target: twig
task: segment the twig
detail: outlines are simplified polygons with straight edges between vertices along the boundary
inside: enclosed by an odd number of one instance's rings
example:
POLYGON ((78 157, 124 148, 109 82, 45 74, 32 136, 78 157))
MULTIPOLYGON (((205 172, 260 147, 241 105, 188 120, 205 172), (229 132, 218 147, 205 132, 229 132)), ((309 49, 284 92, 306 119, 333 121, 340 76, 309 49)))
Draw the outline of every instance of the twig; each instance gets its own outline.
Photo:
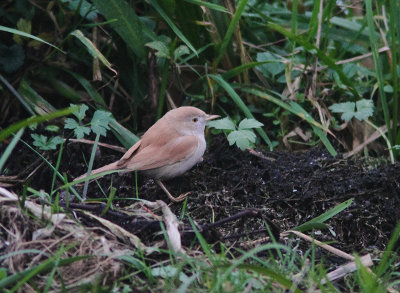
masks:
MULTIPOLYGON (((99 142, 98 145, 99 146, 105 147, 116 151, 124 153, 127 151, 126 148, 117 146, 99 142)), ((77 143, 81 143, 93 145, 94 143, 94 141, 93 140, 81 139, 69 139, 70 142, 77 143)), ((66 140, 65 138, 64 141, 66 140)))
POLYGON ((294 234, 299 237, 307 241, 312 242, 324 249, 342 258, 347 259, 353 261, 355 260, 355 257, 338 249, 334 247, 317 240, 305 234, 298 231, 291 230, 287 232, 285 232, 285 234, 290 233, 294 234))
MULTIPOLYGON (((357 267, 355 261, 353 261, 339 267, 333 271, 332 271, 326 275, 326 279, 322 279, 321 282, 322 284, 326 284, 326 280, 333 281, 342 278, 348 274, 353 272, 357 270, 357 267)), ((368 254, 361 257, 360 256, 360 261, 363 266, 368 267, 372 266, 373 264, 370 254, 368 254)))
POLYGON ((248 147, 245 149, 251 154, 260 158, 271 161, 276 161, 276 159, 274 158, 269 157, 265 156, 260 152, 255 151, 255 150, 248 147))

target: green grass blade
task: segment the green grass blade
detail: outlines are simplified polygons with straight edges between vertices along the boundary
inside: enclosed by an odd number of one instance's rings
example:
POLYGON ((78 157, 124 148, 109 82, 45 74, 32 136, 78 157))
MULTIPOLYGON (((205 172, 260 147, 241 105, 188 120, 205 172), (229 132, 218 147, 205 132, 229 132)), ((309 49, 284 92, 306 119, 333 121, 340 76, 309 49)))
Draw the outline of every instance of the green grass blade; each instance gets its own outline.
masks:
POLYGON ((163 66, 161 70, 162 71, 161 78, 161 83, 158 100, 157 112, 156 119, 158 120, 162 117, 165 101, 166 92, 168 80, 169 66, 169 59, 165 58, 163 66))
POLYGON ((388 129, 388 135, 389 141, 393 144, 394 143, 393 138, 392 126, 390 122, 391 118, 390 119, 389 107, 387 102, 386 95, 384 89, 384 81, 382 65, 379 56, 377 45, 378 41, 376 37, 374 20, 372 8, 372 0, 365 0, 366 8, 366 16, 367 18, 370 37, 370 43, 373 60, 374 60, 375 70, 377 77, 378 82, 379 96, 381 103, 384 116, 385 123, 388 129))
POLYGON ((39 122, 47 121, 60 117, 68 115, 77 110, 77 107, 68 107, 70 108, 63 109, 49 114, 38 116, 34 116, 18 122, 11 125, 6 128, 0 132, 0 142, 1 142, 12 134, 20 129, 36 123, 41 123, 39 122))
POLYGON ((134 134, 115 120, 116 119, 114 119, 110 121, 109 125, 113 133, 125 148, 128 149, 132 146, 137 142, 138 142, 140 138, 134 134))
MULTIPOLYGON (((28 148, 44 161, 57 175, 59 179, 63 182, 66 182, 66 180, 62 174, 58 172, 56 168, 41 154, 37 151, 31 146, 23 140, 20 141, 25 144, 28 148)), ((74 188, 71 188, 71 190, 78 199, 81 200, 81 198, 74 188)), ((61 188, 57 188, 57 189, 52 192, 54 193, 50 195, 52 196, 56 191, 61 188)), ((74 110, 73 112, 75 112, 74 110)))
MULTIPOLYGON (((54 264, 54 260, 55 259, 51 258, 36 266, 17 273, 1 280, 0 281, 0 290, 5 289, 15 283, 21 282, 21 285, 18 285, 19 283, 13 288, 17 289, 26 282, 33 277, 41 273, 45 273, 49 271, 53 268, 54 264), (20 281, 23 280, 23 282, 20 281)), ((59 266, 66 266, 74 262, 80 261, 93 257, 91 256, 79 256, 77 257, 73 257, 59 260, 59 266)), ((6 291, 9 292, 11 291, 6 291)))
POLYGON ((318 18, 321 2, 321 0, 316 0, 318 1, 315 1, 314 0, 312 13, 310 19, 309 30, 307 38, 308 42, 312 42, 316 35, 318 27, 318 18))
POLYGON ((345 209, 350 206, 354 199, 350 199, 346 201, 341 203, 324 213, 319 216, 318 216, 303 224, 292 229, 293 230, 299 231, 301 230, 307 225, 315 223, 323 223, 344 210, 345 209))
POLYGON ((58 267, 59 267, 60 262, 62 254, 65 252, 64 249, 63 245, 62 248, 58 251, 54 257, 54 262, 53 267, 50 272, 49 276, 48 276, 46 281, 46 285, 42 292, 45 293, 46 293, 49 291, 50 287, 54 280, 54 276, 58 267))
MULTIPOLYGON (((55 192, 63 189, 70 188, 75 185, 86 181, 90 181, 90 180, 99 178, 104 176, 107 175, 119 172, 122 170, 111 170, 113 171, 100 172, 102 173, 95 174, 82 178, 82 179, 66 183, 64 185, 60 186, 56 189, 53 191, 55 192)), ((79 198, 80 200, 82 199, 80 198, 79 198)))
MULTIPOLYGON (((129 148, 136 143, 140 139, 137 136, 117 122, 114 118, 109 124, 113 133, 125 148, 129 148)), ((82 86, 86 91, 93 101, 97 103, 98 108, 106 110, 107 106, 103 98, 97 91, 89 81, 81 75, 71 71, 64 69, 67 72, 73 76, 82 86)))
POLYGON ((287 110, 305 120, 312 125, 313 125, 331 134, 332 134, 330 130, 326 128, 322 125, 313 119, 311 115, 306 112, 298 103, 291 101, 290 104, 287 103, 268 94, 257 89, 244 87, 245 88, 241 88, 241 91, 252 94, 266 100, 270 101, 286 110, 287 110))
POLYGON ((326 135, 322 129, 312 125, 313 131, 320 139, 321 141, 325 146, 329 153, 334 157, 338 156, 336 151, 330 142, 326 135))
MULTIPOLYGON (((292 4, 291 23, 291 31, 293 34, 297 35, 298 21, 298 0, 292 0, 292 4)), ((294 51, 296 47, 296 44, 295 40, 291 40, 293 41, 292 46, 292 50, 294 51)))
POLYGON ((48 255, 45 251, 34 249, 20 249, 22 250, 14 251, 13 252, 0 256, 0 261, 3 261, 4 259, 18 255, 25 254, 35 254, 44 255, 48 256, 48 255))
MULTIPOLYGON (((100 134, 99 132, 96 136, 92 149, 90 159, 89 161, 87 174, 89 175, 91 173, 93 166, 95 156, 97 147, 100 138, 100 134)), ((86 180, 85 182, 83 191, 82 196, 83 200, 86 200, 86 197, 88 189, 89 180, 86 180)))
MULTIPOLYGON (((236 268, 247 271, 251 271, 260 274, 265 275, 269 277, 286 288, 291 289, 293 285, 293 282, 285 277, 282 273, 278 272, 266 267, 254 265, 242 264, 236 268)), ((303 291, 298 288, 296 288, 293 292, 299 293, 303 291)))
POLYGON ((87 49, 90 54, 91 54, 93 58, 97 58, 99 60, 110 70, 116 75, 117 75, 117 71, 113 69, 111 64, 106 58, 88 38, 86 38, 80 30, 75 30, 69 34, 76 37, 87 49))
POLYGON ((240 0, 235 13, 229 25, 226 33, 223 39, 219 48, 217 57, 216 58, 213 63, 213 67, 216 68, 224 54, 225 54, 226 49, 231 39, 233 33, 237 25, 246 5, 248 0, 240 0))
POLYGON ((225 80, 229 80, 231 78, 236 76, 249 69, 251 69, 260 65, 262 65, 268 63, 273 63, 270 61, 264 61, 260 62, 252 62, 240 65, 222 74, 222 76, 225 80))
POLYGON ((89 95, 94 102, 95 100, 95 102, 103 107, 107 107, 106 103, 103 98, 92 85, 88 80, 79 74, 66 69, 63 70, 65 71, 71 75, 79 82, 89 95))
POLYGON ((107 20, 117 19, 119 21, 110 24, 113 28, 121 37, 125 42, 130 49, 135 53, 138 58, 146 58, 146 53, 145 42, 143 34, 150 30, 144 25, 142 23, 132 7, 128 3, 127 1, 119 0, 94 0, 93 2, 98 10, 104 15, 107 20))
POLYGON ((376 274, 379 278, 383 276, 385 274, 392 263, 398 259, 395 256, 394 252, 399 250, 398 246, 398 242, 400 235, 400 222, 398 222, 395 228, 383 254, 380 262, 376 270, 376 274))
MULTIPOLYGON (((393 121, 393 131, 392 136, 395 140, 397 136, 398 122, 398 110, 399 104, 398 100, 399 96, 398 75, 397 73, 398 47, 399 42, 398 38, 400 37, 400 21, 398 16, 400 15, 400 7, 399 2, 394 0, 389 0, 390 6, 389 12, 390 14, 390 34, 392 43, 390 47, 392 55, 392 64, 391 64, 393 84, 393 113, 392 117, 393 121)), ((394 142, 397 144, 397 141, 394 142)))
POLYGON ((50 194, 53 195, 54 188, 57 176, 57 172, 58 173, 62 158, 63 151, 64 147, 64 142, 60 144, 60 146, 59 151, 56 163, 55 170, 53 173, 52 179, 51 183, 50 194))
POLYGON ((185 1, 199 6, 203 6, 216 11, 227 13, 229 13, 229 11, 224 7, 220 5, 208 2, 197 0, 185 0, 185 1))
POLYGON ((11 28, 3 26, 0 25, 0 31, 2 31, 10 33, 19 35, 25 37, 41 42, 50 46, 65 54, 65 52, 56 46, 40 38, 25 32, 11 28))
MULTIPOLYGON (((225 269, 223 275, 218 279, 218 283, 216 289, 218 290, 221 286, 221 285, 233 271, 233 270, 242 266, 245 268, 248 266, 242 263, 246 261, 246 260, 263 251, 274 249, 277 250, 289 251, 289 248, 281 244, 275 243, 271 243, 269 244, 261 245, 247 252, 243 253, 243 255, 233 261, 231 265, 227 266, 222 266, 226 268, 225 269)), ((288 280, 281 274, 265 268, 262 273, 273 276, 277 279, 273 279, 287 288, 292 288, 293 284, 290 280, 288 280)), ((294 292, 303 292, 296 287, 294 292)), ((255 265, 252 270, 260 270, 255 265)))
POLYGON ((0 174, 7 160, 11 154, 16 145, 20 139, 24 131, 24 128, 21 128, 16 134, 13 138, 10 143, 7 147, 3 154, 1 154, 0 159, 0 174))
MULTIPOLYGON (((229 95, 239 108, 245 115, 247 118, 251 118, 255 119, 251 112, 246 105, 242 100, 240 97, 228 83, 219 75, 209 75, 211 78, 218 82, 219 85, 224 88, 229 95)), ((255 129, 268 145, 271 151, 273 150, 273 146, 269 138, 262 128, 257 128, 255 129)))
POLYGON ((18 92, 24 100, 34 111, 37 115, 42 115, 50 113, 56 111, 56 109, 41 96, 28 84, 24 78, 23 78, 20 83, 19 85, 18 92))
POLYGON ((214 255, 211 251, 210 245, 209 245, 201 234, 198 230, 195 224, 191 218, 189 217, 188 216, 189 221, 194 232, 199 242, 203 249, 203 250, 212 264, 214 263, 214 255))
POLYGON ((0 73, 0 81, 4 83, 6 86, 11 92, 20 102, 24 107, 31 115, 35 115, 35 113, 33 109, 30 106, 24 99, 14 88, 0 73))
POLYGON ((160 15, 164 20, 167 23, 177 36, 180 40, 181 39, 197 56, 198 54, 196 50, 189 41, 174 23, 157 2, 158 1, 152 0, 148 0, 148 1, 160 15))
POLYGON ((287 110, 301 118, 305 120, 310 124, 313 129, 314 133, 319 137, 331 155, 335 157, 337 153, 324 132, 327 132, 333 135, 331 131, 313 119, 311 115, 307 113, 303 107, 294 101, 290 101, 289 104, 268 94, 252 88, 241 88, 242 91, 249 93, 272 102, 286 110, 287 110))

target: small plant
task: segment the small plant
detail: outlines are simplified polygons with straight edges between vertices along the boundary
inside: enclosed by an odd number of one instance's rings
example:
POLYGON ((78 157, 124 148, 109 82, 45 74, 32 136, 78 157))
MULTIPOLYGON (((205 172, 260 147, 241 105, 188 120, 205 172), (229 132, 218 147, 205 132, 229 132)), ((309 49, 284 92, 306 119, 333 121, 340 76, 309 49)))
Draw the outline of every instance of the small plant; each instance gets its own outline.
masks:
POLYGON ((256 135, 253 130, 254 128, 258 128, 264 125, 262 123, 254 119, 250 119, 246 118, 241 121, 237 128, 234 122, 228 117, 218 120, 209 122, 207 125, 214 128, 221 130, 228 134, 227 138, 230 145, 236 144, 241 150, 243 150, 255 143, 256 139, 256 135))
POLYGON ((110 121, 112 120, 111 113, 101 110, 97 110, 94 114, 92 119, 90 123, 89 122, 90 127, 86 125, 81 125, 82 121, 85 117, 88 106, 84 104, 80 106, 79 110, 73 113, 78 120, 71 118, 67 118, 65 121, 65 128, 73 130, 76 137, 79 139, 83 138, 86 135, 90 134, 91 131, 97 135, 106 136, 106 131, 110 129, 109 126, 110 121))
POLYGON ((334 104, 329 107, 330 110, 335 113, 342 113, 341 117, 344 121, 348 122, 354 117, 361 121, 366 120, 373 115, 374 107, 373 102, 374 101, 370 100, 363 99, 356 102, 347 102, 334 104))
POLYGON ((396 149, 396 147, 392 147, 392 145, 390 141, 382 130, 370 121, 367 119, 373 115, 374 105, 372 100, 362 99, 356 102, 347 102, 334 104, 329 107, 330 110, 335 113, 342 113, 341 119, 347 122, 354 118, 355 118, 361 121, 365 121, 369 125, 379 132, 386 142, 389 152, 390 158, 392 163, 394 163, 394 156, 393 149, 396 149))
POLYGON ((64 139, 59 136, 56 136, 48 138, 47 136, 43 135, 35 134, 31 134, 31 136, 33 139, 33 145, 37 147, 42 150, 55 150, 59 144, 63 143, 64 139))
MULTIPOLYGON (((106 131, 110 129, 109 124, 113 120, 111 113, 101 110, 96 110, 89 124, 85 125, 83 123, 83 119, 85 118, 88 105, 79 105, 76 111, 72 112, 76 119, 70 118, 66 118, 64 129, 72 129, 77 139, 81 139, 92 132, 96 135, 92 150, 88 168, 88 174, 91 172, 95 154, 100 136, 106 136, 106 131)), ((33 139, 33 144, 42 150, 55 150, 57 146, 65 140, 58 136, 48 138, 46 135, 30 134, 33 139)), ((85 184, 82 198, 85 200, 89 181, 86 181, 85 184)), ((45 128, 46 130, 53 131, 58 131, 53 126, 45 128)), ((71 104, 71 107, 77 107, 77 106, 71 104)))
MULTIPOLYGON (((97 110, 94 114, 92 119, 90 123, 90 127, 83 125, 82 127, 81 123, 89 106, 81 105, 78 111, 73 113, 78 120, 70 118, 66 119, 65 128, 73 130, 75 135, 78 139, 82 138, 86 134, 90 134, 91 131, 96 134, 96 137, 93 146, 89 162, 87 174, 91 174, 90 173, 92 169, 96 150, 101 135, 106 137, 106 131, 110 129, 109 124, 113 118, 112 119, 111 113, 101 110, 97 110)), ((86 199, 87 190, 89 181, 85 181, 85 183, 82 198, 86 199)))
MULTIPOLYGON (((74 134, 77 139, 80 139, 89 134, 90 134, 92 130, 95 134, 106 136, 106 130, 110 129, 108 125, 112 118, 110 113, 105 111, 99 110, 95 112, 91 121, 89 124, 91 126, 82 125, 82 122, 86 115, 86 111, 88 110, 88 106, 83 104, 84 105, 79 106, 77 111, 73 112, 77 120, 68 117, 65 121, 65 129, 70 129, 74 131, 74 134)), ((61 144, 64 140, 62 137, 58 136, 49 137, 45 135, 33 133, 31 136, 33 140, 33 145, 37 147, 42 150, 55 150, 59 144, 61 144)), ((50 125, 46 127, 46 131, 58 132, 59 128, 54 125, 50 125)), ((76 105, 71 105, 71 107, 76 105)))

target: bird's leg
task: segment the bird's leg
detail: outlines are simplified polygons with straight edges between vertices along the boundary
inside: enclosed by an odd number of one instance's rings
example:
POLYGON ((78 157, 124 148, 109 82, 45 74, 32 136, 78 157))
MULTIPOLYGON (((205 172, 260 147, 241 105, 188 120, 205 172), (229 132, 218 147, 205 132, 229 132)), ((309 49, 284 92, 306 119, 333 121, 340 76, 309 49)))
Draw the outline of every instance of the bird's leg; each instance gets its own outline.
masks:
POLYGON ((155 180, 157 184, 161 187, 168 196, 171 201, 175 202, 179 202, 184 200, 190 192, 188 192, 177 197, 173 197, 171 194, 160 180, 155 180))

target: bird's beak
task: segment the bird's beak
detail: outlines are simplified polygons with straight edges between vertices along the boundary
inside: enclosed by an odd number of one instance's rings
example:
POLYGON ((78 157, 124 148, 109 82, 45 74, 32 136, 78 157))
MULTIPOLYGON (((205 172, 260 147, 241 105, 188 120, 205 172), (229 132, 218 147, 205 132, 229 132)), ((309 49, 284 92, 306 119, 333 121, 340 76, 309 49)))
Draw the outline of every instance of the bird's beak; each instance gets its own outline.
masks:
POLYGON ((207 115, 205 119, 206 121, 210 121, 215 119, 220 118, 220 115, 207 115))

